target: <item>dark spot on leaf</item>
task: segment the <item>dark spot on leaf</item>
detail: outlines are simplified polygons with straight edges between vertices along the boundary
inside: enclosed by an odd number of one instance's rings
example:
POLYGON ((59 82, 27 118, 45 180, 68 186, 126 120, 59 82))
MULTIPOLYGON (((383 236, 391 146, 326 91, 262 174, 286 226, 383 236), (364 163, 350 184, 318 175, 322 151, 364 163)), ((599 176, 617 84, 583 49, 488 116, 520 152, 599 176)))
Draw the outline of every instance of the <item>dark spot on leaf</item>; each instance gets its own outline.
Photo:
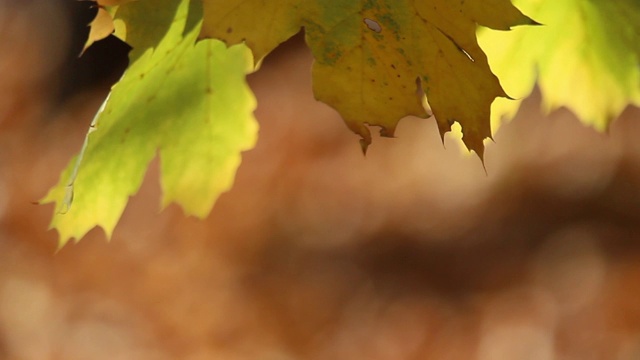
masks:
POLYGON ((130 132, 131 129, 132 128, 128 127, 124 129, 124 132, 120 142, 123 143, 125 142, 130 132))
POLYGON ((233 29, 230 27, 228 27, 226 31, 227 34, 229 34, 233 32, 233 29))

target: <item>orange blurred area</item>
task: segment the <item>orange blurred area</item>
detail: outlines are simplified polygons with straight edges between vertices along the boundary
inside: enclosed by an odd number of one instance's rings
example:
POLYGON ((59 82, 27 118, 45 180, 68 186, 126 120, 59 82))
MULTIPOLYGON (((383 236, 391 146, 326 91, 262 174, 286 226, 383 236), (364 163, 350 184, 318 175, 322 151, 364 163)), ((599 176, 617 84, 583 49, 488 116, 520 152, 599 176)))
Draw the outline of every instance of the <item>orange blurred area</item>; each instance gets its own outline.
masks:
POLYGON ((55 182, 72 155, 79 150, 90 121, 105 95, 104 86, 80 92, 58 105, 54 98, 64 83, 70 27, 69 13, 54 0, 0 1, 0 196, 0 359, 232 359, 480 359, 608 359, 627 360, 640 359, 640 129, 640 109, 628 109, 606 135, 584 127, 567 110, 542 115, 538 93, 525 102, 518 117, 499 131, 485 153, 487 174, 477 157, 462 155, 450 138, 443 148, 434 119, 404 119, 394 139, 376 138, 364 158, 357 140, 332 109, 312 99, 310 74, 311 56, 296 39, 275 52, 250 80, 259 102, 260 141, 255 149, 244 154, 234 189, 222 196, 206 221, 186 217, 176 205, 159 212, 160 194, 157 162, 153 164, 138 195, 132 199, 110 243, 99 229, 56 253, 56 231, 46 231, 53 207, 33 205, 55 182))

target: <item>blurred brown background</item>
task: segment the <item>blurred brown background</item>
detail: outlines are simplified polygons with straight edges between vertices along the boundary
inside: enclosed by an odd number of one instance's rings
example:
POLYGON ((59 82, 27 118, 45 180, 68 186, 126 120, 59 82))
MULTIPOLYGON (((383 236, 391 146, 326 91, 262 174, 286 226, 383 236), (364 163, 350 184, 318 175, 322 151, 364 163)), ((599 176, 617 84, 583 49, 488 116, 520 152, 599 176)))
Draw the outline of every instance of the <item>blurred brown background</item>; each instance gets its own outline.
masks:
POLYGON ((91 118, 123 65, 124 48, 111 38, 79 60, 75 57, 91 12, 67 0, 0 0, 0 359, 268 359, 506 359, 640 359, 640 111, 629 108, 605 136, 584 127, 566 110, 541 115, 539 94, 526 101, 517 119, 499 131, 486 153, 487 175, 477 157, 462 155, 451 140, 444 149, 433 120, 405 119, 399 126, 396 139, 375 139, 366 158, 361 155, 357 137, 349 132, 333 109, 312 100, 310 77, 311 57, 298 38, 273 54, 250 80, 259 101, 260 140, 256 149, 246 153, 233 190, 223 195, 207 221, 186 218, 175 205, 159 213, 157 164, 153 165, 139 194, 132 199, 109 244, 100 229, 56 254, 56 232, 46 231, 53 207, 33 205, 57 180, 60 171, 80 147, 91 118))

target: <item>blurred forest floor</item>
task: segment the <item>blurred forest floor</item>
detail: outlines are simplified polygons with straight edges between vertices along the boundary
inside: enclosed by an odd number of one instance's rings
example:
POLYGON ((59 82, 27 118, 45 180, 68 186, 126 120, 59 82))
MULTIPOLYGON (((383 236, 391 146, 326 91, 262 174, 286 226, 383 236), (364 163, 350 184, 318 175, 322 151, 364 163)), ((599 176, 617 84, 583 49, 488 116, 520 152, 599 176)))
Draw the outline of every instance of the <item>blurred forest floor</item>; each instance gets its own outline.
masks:
POLYGON ((34 205, 57 180, 61 170, 80 147, 90 120, 107 92, 109 76, 95 71, 95 61, 122 67, 112 47, 88 53, 85 62, 75 61, 78 18, 66 0, 0 1, 0 293, 0 359, 267 359, 457 359, 504 360, 523 359, 640 359, 640 109, 628 109, 605 135, 582 126, 572 114, 562 109, 547 116, 541 113, 539 94, 527 100, 517 118, 500 130, 485 153, 487 175, 477 157, 463 155, 450 139, 443 148, 434 120, 404 119, 394 139, 376 138, 365 159, 356 138, 332 109, 312 99, 310 78, 311 57, 298 38, 273 54, 250 80, 259 102, 257 116, 261 125, 259 146, 245 154, 233 190, 223 195, 206 221, 185 217, 176 205, 159 212, 160 195, 157 162, 152 165, 140 193, 132 199, 109 244, 100 230, 94 230, 77 245, 68 245, 55 255, 57 234, 47 229, 53 206, 34 205))

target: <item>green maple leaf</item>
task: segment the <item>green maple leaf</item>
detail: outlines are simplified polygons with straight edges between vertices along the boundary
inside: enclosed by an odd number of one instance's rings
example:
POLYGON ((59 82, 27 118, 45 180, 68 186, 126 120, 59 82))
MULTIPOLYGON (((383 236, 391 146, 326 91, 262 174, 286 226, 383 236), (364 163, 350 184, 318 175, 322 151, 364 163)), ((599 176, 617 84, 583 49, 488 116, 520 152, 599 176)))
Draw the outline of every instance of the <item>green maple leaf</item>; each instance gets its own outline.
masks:
MULTIPOLYGON (((516 29, 509 36, 493 31, 482 29, 479 34, 479 42, 488 55, 492 69, 496 72, 508 93, 519 99, 527 97, 538 80, 543 98, 543 105, 547 112, 564 105, 570 109, 586 124, 600 130, 606 130, 612 121, 630 104, 640 105, 640 1, 634 0, 596 1, 588 0, 514 0, 515 5, 545 25, 538 27, 524 27, 516 29)), ((492 124, 495 129, 502 120, 513 118, 519 107, 520 101, 504 101, 498 98, 492 108, 492 124)))
POLYGON ((316 98, 337 109, 351 129, 362 137, 363 150, 371 141, 371 135, 367 125, 379 126, 383 136, 392 136, 398 121, 408 115, 428 117, 423 102, 425 94, 438 123, 441 135, 450 130, 454 122, 460 123, 464 134, 463 139, 467 147, 483 157, 483 139, 491 136, 489 117, 491 103, 497 97, 507 96, 489 68, 486 57, 476 41, 476 28, 478 24, 507 31, 513 25, 534 23, 513 6, 509 0, 473 0, 461 1, 439 0, 369 0, 355 1, 333 0, 293 0, 275 1, 253 0, 203 0, 205 14, 201 37, 222 39, 229 44, 245 42, 252 50, 258 61, 281 43, 299 31, 301 27, 305 28, 306 40, 314 55, 313 86, 316 98))
POLYGON ((254 68, 250 51, 243 45, 227 48, 222 42, 211 40, 195 42, 201 27, 202 5, 199 1, 178 0, 131 1, 118 7, 115 20, 117 31, 134 49, 130 57, 130 66, 119 83, 115 85, 93 124, 80 157, 72 161, 43 201, 57 203, 51 226, 59 231, 61 247, 71 238, 79 239, 98 224, 110 236, 125 207, 129 197, 139 189, 149 163, 159 152, 164 206, 171 202, 178 202, 187 213, 202 217, 207 215, 219 194, 231 186, 236 169, 240 162, 240 152, 253 147, 257 136, 257 124, 252 114, 255 107, 255 100, 245 81, 245 75, 254 68))

